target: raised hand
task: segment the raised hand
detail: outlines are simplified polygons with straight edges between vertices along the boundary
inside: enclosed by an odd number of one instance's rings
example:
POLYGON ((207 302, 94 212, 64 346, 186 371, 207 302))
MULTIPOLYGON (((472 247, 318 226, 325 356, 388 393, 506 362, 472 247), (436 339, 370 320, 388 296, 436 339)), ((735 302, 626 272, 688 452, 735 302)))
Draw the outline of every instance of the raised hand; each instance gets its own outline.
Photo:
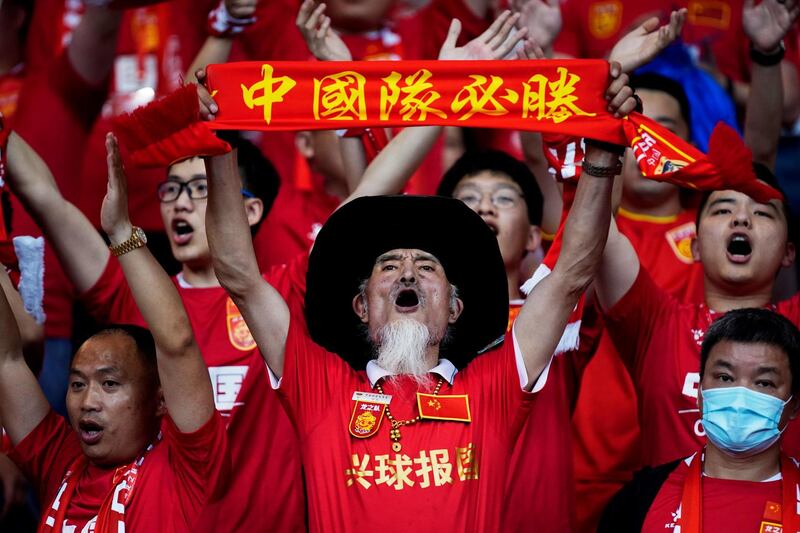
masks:
POLYGON ((225 5, 226 9, 230 15, 238 19, 247 19, 252 18, 255 14, 258 0, 225 0, 225 5))
POLYGON ((499 16, 485 32, 462 47, 457 47, 456 43, 461 30, 461 22, 457 19, 453 19, 446 38, 440 50, 439 60, 495 60, 504 58, 527 34, 528 28, 515 29, 515 24, 519 21, 520 15, 506 10, 499 16))
POLYGON ((296 25, 305 39, 308 48, 315 57, 322 61, 348 61, 352 60, 351 52, 343 41, 330 26, 331 22, 329 17, 324 14, 326 7, 325 3, 316 4, 315 0, 304 0, 297 15, 296 25))
POLYGON ((202 119, 208 121, 213 120, 218 110, 218 106, 215 101, 211 96, 206 87, 207 75, 205 69, 201 68, 194 73, 198 83, 197 86, 200 114, 202 119))
POLYGON ((669 45, 677 39, 681 32, 687 15, 687 10, 683 8, 670 14, 670 22, 660 27, 658 17, 652 17, 648 19, 638 27, 624 36, 616 43, 609 56, 609 61, 617 61, 624 72, 629 73, 650 61, 669 45))
POLYGON ((511 5, 514 11, 520 14, 519 25, 528 29, 528 38, 533 40, 543 49, 549 48, 562 29, 562 18, 558 0, 512 0, 511 5))
POLYGON ((756 6, 754 0, 745 0, 743 11, 743 26, 746 34, 757 50, 766 53, 776 51, 781 41, 797 19, 800 12, 800 4, 795 0, 788 0, 781 2, 774 0, 764 0, 756 6))
POLYGON ((101 225, 113 245, 123 242, 131 236, 132 226, 130 221, 128 207, 127 180, 116 139, 113 134, 107 133, 105 141, 107 156, 108 181, 106 194, 103 201, 101 211, 101 225))
POLYGON ((628 84, 629 80, 628 76, 624 72, 619 64, 614 61, 609 64, 611 81, 605 93, 605 97, 608 102, 607 110, 617 118, 623 117, 634 111, 638 103, 635 97, 633 91, 628 84))
POLYGON ((546 55, 542 47, 538 43, 531 39, 525 39, 522 47, 518 47, 516 54, 516 59, 523 60, 546 59, 546 55))

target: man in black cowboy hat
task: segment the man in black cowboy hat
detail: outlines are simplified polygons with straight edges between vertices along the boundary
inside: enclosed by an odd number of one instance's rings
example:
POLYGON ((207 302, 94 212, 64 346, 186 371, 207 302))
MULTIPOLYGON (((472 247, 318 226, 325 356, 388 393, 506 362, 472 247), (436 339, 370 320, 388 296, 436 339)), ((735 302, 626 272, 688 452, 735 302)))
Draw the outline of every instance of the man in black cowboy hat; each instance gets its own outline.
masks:
MULTIPOLYGON (((508 471, 510 450, 537 392, 544 386, 551 357, 575 303, 591 280, 603 249, 610 214, 611 179, 621 168, 617 155, 591 143, 559 261, 551 275, 539 284, 523 308, 507 341, 500 343, 507 325, 508 305, 505 271, 495 235, 479 216, 458 200, 438 197, 375 197, 356 199, 333 214, 319 234, 309 260, 304 322, 300 309, 291 309, 259 273, 241 204, 234 152, 208 160, 209 192, 206 227, 217 276, 239 307, 268 365, 273 382, 299 434, 305 471, 310 530, 498 531, 507 476, 527 474, 508 471)), ((610 108, 625 115, 636 102, 614 66, 610 108)))

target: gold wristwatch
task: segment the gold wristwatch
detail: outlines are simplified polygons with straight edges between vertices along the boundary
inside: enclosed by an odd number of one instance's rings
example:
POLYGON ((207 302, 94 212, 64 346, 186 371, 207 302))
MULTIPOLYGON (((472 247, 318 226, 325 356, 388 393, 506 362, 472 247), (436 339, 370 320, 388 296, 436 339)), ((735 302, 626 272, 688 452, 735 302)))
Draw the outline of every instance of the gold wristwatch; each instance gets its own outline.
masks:
POLYGON ((130 238, 115 246, 109 246, 111 253, 116 257, 124 254, 146 245, 147 241, 146 235, 142 228, 133 225, 130 238))

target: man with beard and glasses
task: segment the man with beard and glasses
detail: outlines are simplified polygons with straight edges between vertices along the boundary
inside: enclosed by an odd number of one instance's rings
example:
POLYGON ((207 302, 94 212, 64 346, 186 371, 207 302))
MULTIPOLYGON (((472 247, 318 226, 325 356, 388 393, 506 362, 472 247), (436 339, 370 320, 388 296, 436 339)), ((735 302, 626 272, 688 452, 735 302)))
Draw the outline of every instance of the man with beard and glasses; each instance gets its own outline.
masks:
POLYGON ((797 531, 800 527, 797 500, 800 489, 800 470, 795 460, 781 452, 782 435, 789 422, 797 417, 800 362, 800 330, 786 318, 770 310, 746 308, 731 311, 714 322, 706 333, 701 349, 700 393, 697 402, 708 438, 707 444, 691 456, 660 467, 647 469, 637 475, 612 501, 605 513, 598 530, 602 533, 656 533, 671 530, 689 533, 797 531))
MULTIPOLYGON (((586 171, 591 164, 600 176, 611 176, 620 169, 617 155, 589 142, 585 170, 566 230, 565 245, 552 274, 540 283, 524 305, 506 342, 500 343, 508 323, 508 293, 505 271, 495 235, 480 217, 458 200, 438 197, 371 197, 354 200, 336 211, 321 230, 310 255, 304 321, 259 274, 237 193, 235 158, 231 154, 210 158, 207 228, 216 274, 243 314, 269 368, 272 380, 298 432, 305 474, 311 530, 360 531, 368 528, 386 531, 495 531, 501 528, 505 487, 510 476, 526 476, 527 472, 510 472, 509 451, 548 376, 549 363, 573 307, 593 276, 603 243, 610 216, 611 180, 586 171)), ((625 115, 636 106, 624 77, 614 65, 609 90, 611 109, 625 115)))
POLYGON ((114 532, 131 531, 190 532, 203 507, 226 489, 229 460, 225 425, 215 409, 210 380, 188 318, 173 284, 146 248, 140 233, 128 218, 126 181, 115 139, 107 137, 108 190, 101 213, 102 226, 111 239, 110 251, 118 257, 131 291, 150 330, 130 325, 110 326, 88 339, 78 350, 71 365, 67 397, 68 422, 51 410, 36 379, 23 360, 17 327, 5 296, 0 296, 0 418, 13 443, 10 456, 37 487, 43 508, 39 532, 78 531, 114 532))

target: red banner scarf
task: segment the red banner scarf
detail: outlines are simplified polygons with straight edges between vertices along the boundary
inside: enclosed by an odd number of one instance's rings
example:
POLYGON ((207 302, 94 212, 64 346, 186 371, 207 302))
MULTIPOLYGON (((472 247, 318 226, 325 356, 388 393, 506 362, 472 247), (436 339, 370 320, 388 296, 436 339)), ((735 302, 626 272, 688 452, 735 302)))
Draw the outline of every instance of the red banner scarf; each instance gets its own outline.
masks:
MULTIPOLYGON (((133 496, 139 472, 147 453, 155 446, 151 444, 140 457, 131 463, 117 468, 113 475, 113 486, 98 510, 94 533, 118 533, 125 530, 125 509, 133 496)), ((85 455, 80 455, 69 467, 50 507, 42 517, 37 533, 54 533, 62 530, 65 517, 79 480, 89 464, 85 455)), ((158 440, 162 437, 159 433, 158 440)))
MULTIPOLYGON (((220 108, 215 120, 204 124, 213 129, 259 130, 268 131, 428 125, 447 125, 540 131, 594 139, 632 147, 644 176, 696 189, 736 189, 760 201, 782 197, 775 190, 757 181, 751 167, 750 154, 736 134, 719 126, 712 138, 708 156, 641 114, 633 113, 622 120, 609 115, 604 95, 609 81, 607 62, 597 60, 540 60, 532 61, 274 62, 244 62, 208 66, 208 87, 220 108)), ((161 165, 173 162, 164 158, 161 144, 175 140, 151 132, 149 143, 139 137, 128 146, 135 165, 161 165)), ((200 129, 162 107, 152 108, 158 131, 186 128, 200 129)), ((127 131, 137 119, 128 117, 117 121, 114 129, 126 145, 127 131)), ((200 153, 187 143, 179 152, 185 158, 200 153)))
MULTIPOLYGON (((701 533, 703 528, 702 513, 702 472, 703 456, 702 452, 698 452, 692 459, 684 484, 680 510, 680 527, 681 533, 701 533)), ((800 529, 800 517, 797 511, 800 506, 798 499, 800 495, 800 470, 795 461, 781 452, 780 464, 782 479, 782 502, 780 508, 772 513, 781 524, 783 533, 797 533, 800 529)))

